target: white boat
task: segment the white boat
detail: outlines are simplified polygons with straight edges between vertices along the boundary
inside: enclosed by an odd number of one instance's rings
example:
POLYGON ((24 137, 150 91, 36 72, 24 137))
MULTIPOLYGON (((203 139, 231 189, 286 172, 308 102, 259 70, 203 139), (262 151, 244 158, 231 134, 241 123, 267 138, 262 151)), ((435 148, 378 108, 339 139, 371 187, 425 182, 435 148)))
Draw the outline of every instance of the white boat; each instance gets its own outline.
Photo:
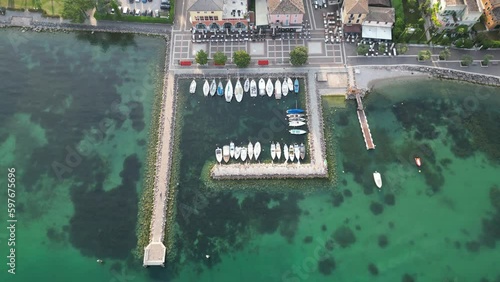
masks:
POLYGON ((234 155, 234 159, 237 160, 240 158, 241 148, 242 147, 236 146, 235 148, 234 155))
POLYGON ((272 143, 270 149, 271 156, 273 160, 275 159, 276 155, 275 147, 275 143, 272 143))
POLYGON ((249 160, 252 160, 254 154, 254 150, 253 145, 251 142, 249 142, 248 147, 248 154, 249 160))
POLYGON ((227 163, 229 161, 230 157, 229 151, 229 147, 228 145, 224 145, 223 148, 223 158, 225 163, 227 163))
POLYGON ((266 92, 269 98, 270 97, 271 97, 273 93, 274 89, 273 83, 272 82, 270 78, 269 78, 266 84, 266 92))
POLYGON ((302 135, 308 132, 306 130, 298 129, 292 129, 288 131, 293 135, 302 135))
POLYGON ((250 86, 250 82, 248 78, 247 78, 244 83, 244 84, 243 88, 245 93, 249 92, 250 86))
POLYGON ((221 163, 222 159, 222 149, 218 147, 217 147, 215 151, 216 158, 217 162, 221 163))
POLYGON ((278 160, 281 158, 281 147, 279 142, 277 142, 275 146, 276 156, 278 160))
POLYGON ((294 160, 294 147, 292 143, 289 147, 289 158, 292 163, 294 160))
POLYGON ((266 84, 264 80, 264 79, 261 78, 259 81, 258 87, 259 89, 259 95, 264 96, 266 93, 266 84))
POLYGON ((305 116, 305 114, 287 114, 287 117, 290 119, 297 118, 301 118, 305 116))
POLYGON ((210 85, 207 79, 206 78, 203 86, 203 93, 206 98, 209 94, 210 90, 210 85))
POLYGON ((287 84, 289 89, 289 93, 290 92, 294 91, 294 85, 290 77, 287 78, 287 84))
POLYGON ((282 91, 282 87, 281 83, 279 79, 277 79, 275 83, 275 98, 277 99, 281 99, 282 91))
POLYGON ((287 80, 285 77, 282 84, 282 92, 283 96, 287 96, 288 94, 289 89, 287 80))
POLYGON ((232 158, 234 157, 235 145, 233 142, 230 142, 229 149, 230 147, 230 157, 232 158))
POLYGON ((300 147, 300 158, 303 160, 305 157, 305 147, 303 143, 301 143, 299 149, 300 147))
POLYGON ((260 142, 256 142, 254 146, 254 156, 255 160, 258 160, 259 155, 260 157, 261 150, 261 146, 260 142))
POLYGON ((382 182, 381 175, 379 172, 375 171, 373 174, 373 177, 376 185, 380 190, 382 186, 382 182))
POLYGON ((250 97, 257 97, 257 88, 256 81, 253 79, 252 78, 250 85, 250 97))
POLYGON ((246 161, 247 157, 247 149, 246 147, 242 147, 241 149, 240 156, 241 154, 241 159, 242 161, 246 161))
POLYGON ((298 144, 295 144, 294 147, 294 155, 298 162, 300 162, 300 148, 298 144))
POLYGON ((222 96, 224 93, 223 94, 224 90, 223 85, 221 80, 220 80, 217 87, 217 94, 218 96, 222 96))
POLYGON ((217 84, 215 80, 216 79, 213 79, 210 85, 210 95, 213 96, 214 96, 217 90, 217 84))
POLYGON ((225 98, 226 102, 231 102, 233 95, 233 87, 230 79, 229 79, 226 85, 225 90, 225 98))
POLYGON ((301 121, 305 122, 307 121, 306 118, 300 117, 296 117, 292 118, 289 118, 288 120, 289 122, 296 121, 301 121))
POLYGON ((294 120, 289 122, 289 126, 294 127, 298 127, 302 126, 306 124, 304 121, 298 121, 294 120))
POLYGON ((193 94, 196 92, 196 81, 193 79, 190 85, 189 91, 192 95, 193 94))
POLYGON ((283 149, 284 159, 285 157, 285 162, 287 162, 289 158, 289 150, 287 144, 285 144, 283 149))
POLYGON ((243 97, 243 88, 241 84, 239 78, 235 86, 234 95, 235 93, 235 98, 237 102, 241 102, 243 97))

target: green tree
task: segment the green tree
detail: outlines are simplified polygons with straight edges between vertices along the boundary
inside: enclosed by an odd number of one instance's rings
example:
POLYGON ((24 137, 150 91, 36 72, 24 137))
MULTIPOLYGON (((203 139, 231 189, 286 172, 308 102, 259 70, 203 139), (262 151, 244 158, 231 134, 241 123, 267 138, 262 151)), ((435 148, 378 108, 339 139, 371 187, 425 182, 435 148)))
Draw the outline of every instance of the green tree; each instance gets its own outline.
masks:
POLYGON ((457 27, 455 31, 456 31, 456 33, 460 36, 462 36, 466 34, 468 30, 468 26, 464 25, 461 25, 457 27))
POLYGON ((380 43, 379 46, 378 50, 379 54, 384 54, 387 46, 386 45, 385 43, 380 43))
POLYGON ((442 60, 446 60, 450 57, 451 53, 449 49, 447 48, 446 48, 440 52, 439 55, 439 59, 442 60))
POLYGON ((397 53, 401 55, 401 54, 405 54, 408 50, 408 49, 407 45, 402 43, 398 43, 396 46, 397 53))
POLYGON ((238 67, 243 68, 247 67, 250 63, 251 58, 249 54, 244 50, 238 50, 233 53, 233 61, 238 67))
POLYGON ((486 54, 483 58, 482 62, 481 62, 483 66, 487 66, 489 63, 491 59, 493 59, 494 56, 490 54, 486 54))
POLYGON ((369 46, 365 44, 361 44, 357 47, 357 51, 358 55, 365 55, 369 50, 369 46))
POLYGON ((215 53, 213 57, 214 63, 218 65, 224 65, 227 61, 227 56, 223 53, 219 51, 215 53))
POLYGON ((292 65, 295 66, 300 66, 306 64, 308 59, 308 51, 307 47, 301 46, 296 46, 290 53, 290 60, 292 65))
POLYGON ((428 50, 423 50, 419 51, 418 55, 418 59, 421 61, 425 60, 429 60, 431 57, 431 52, 428 50))
POLYGON ((464 66, 469 66, 473 61, 473 57, 470 55, 467 54, 462 56, 461 64, 464 66))
POLYGON ((196 63, 200 65, 206 65, 208 62, 208 54, 203 50, 199 50, 196 54, 195 59, 196 63))
POLYGON ((95 6, 95 0, 64 0, 63 5, 62 17, 70 20, 75 23, 82 23, 88 18, 87 11, 91 9, 95 6))

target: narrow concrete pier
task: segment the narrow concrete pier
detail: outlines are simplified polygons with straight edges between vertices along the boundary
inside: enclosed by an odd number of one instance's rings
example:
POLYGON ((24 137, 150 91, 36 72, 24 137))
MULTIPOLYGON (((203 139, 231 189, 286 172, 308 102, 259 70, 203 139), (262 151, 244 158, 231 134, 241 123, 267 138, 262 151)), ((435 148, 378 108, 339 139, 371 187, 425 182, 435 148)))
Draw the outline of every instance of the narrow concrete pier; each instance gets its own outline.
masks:
POLYGON ((363 136, 367 150, 374 149, 375 149, 375 145, 373 141, 371 133, 367 120, 365 112, 363 106, 361 98, 359 94, 356 95, 356 100, 358 105, 357 112, 358 119, 360 124, 363 136))

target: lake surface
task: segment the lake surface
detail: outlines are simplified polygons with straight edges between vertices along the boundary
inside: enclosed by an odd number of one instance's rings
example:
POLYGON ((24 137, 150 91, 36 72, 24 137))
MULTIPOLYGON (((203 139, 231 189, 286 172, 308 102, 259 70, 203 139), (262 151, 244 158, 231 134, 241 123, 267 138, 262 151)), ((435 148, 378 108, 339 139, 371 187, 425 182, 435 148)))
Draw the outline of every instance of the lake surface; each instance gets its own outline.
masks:
MULTIPOLYGON (((366 112, 376 147, 375 151, 366 151, 357 119, 354 100, 342 105, 328 97, 323 103, 326 133, 332 136, 327 147, 335 159, 330 164, 338 177, 332 180, 252 181, 208 181, 201 171, 215 163, 214 148, 233 141, 237 144, 260 141, 264 150, 261 156, 269 162, 269 142, 306 142, 304 137, 290 136, 282 122, 280 112, 301 102, 300 97, 290 96, 279 102, 266 97, 245 98, 241 104, 226 104, 222 98, 188 94, 189 80, 180 80, 179 98, 183 129, 181 136, 175 243, 167 268, 145 268, 130 254, 136 243, 135 231, 153 97, 161 80, 160 70, 164 54, 164 43, 161 39, 125 35, 51 34, 23 33, 12 30, 0 30, 0 76, 3 80, 0 104, 0 165, 5 174, 8 167, 16 167, 17 191, 17 275, 9 276, 4 262, 0 277, 2 281, 350 281, 482 281, 495 281, 500 274, 497 266, 500 256, 496 244, 500 238, 499 146, 500 95, 498 89, 448 81, 424 80, 378 85, 365 100, 366 112), (374 170, 381 172, 384 184, 380 192, 375 187, 372 176, 374 170), (422 157, 421 171, 414 165, 414 156, 422 157), (97 257, 106 260, 104 265, 96 264, 97 257)), ((0 232, 0 250, 3 257, 8 256, 5 231, 0 232)), ((7 214, 5 210, 0 213, 0 220, 6 224, 7 214)), ((0 201, 6 203, 7 191, 0 193, 0 201)))

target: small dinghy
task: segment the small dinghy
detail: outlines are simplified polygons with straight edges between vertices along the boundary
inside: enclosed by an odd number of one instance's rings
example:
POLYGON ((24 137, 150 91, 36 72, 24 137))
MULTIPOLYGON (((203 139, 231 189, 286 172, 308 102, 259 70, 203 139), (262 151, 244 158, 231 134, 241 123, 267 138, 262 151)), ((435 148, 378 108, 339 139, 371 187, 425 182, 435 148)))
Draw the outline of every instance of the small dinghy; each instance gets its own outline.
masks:
POLYGON ((236 84, 234 92, 236 101, 239 102, 241 102, 243 97, 243 88, 241 84, 239 79, 238 79, 236 84))
POLYGON ((222 82, 223 81, 219 81, 217 89, 217 95, 219 96, 223 96, 224 94, 224 88, 222 82))
POLYGON ((218 147, 215 149, 215 153, 217 162, 221 163, 222 161, 222 149, 218 147))
POLYGON ((215 80, 216 79, 213 79, 210 85, 210 95, 213 96, 214 96, 217 90, 217 84, 215 80))
POLYGON ((294 160, 294 147, 292 143, 289 147, 289 158, 292 163, 294 160))
POLYGON ((382 182, 381 175, 379 172, 375 171, 373 174, 374 181, 376 185, 380 190, 382 186, 382 182))
POLYGON ((223 148, 223 159, 226 164, 229 161, 230 157, 229 151, 229 147, 228 145, 224 145, 223 148))
POLYGON ((289 91, 290 92, 294 91, 294 85, 290 77, 287 78, 287 83, 289 91))
POLYGON ((285 144, 283 150, 284 157, 285 159, 285 164, 288 161, 289 157, 289 150, 287 144, 285 144))
POLYGON ((270 97, 271 97, 273 93, 274 89, 273 84, 270 78, 269 78, 266 85, 266 92, 269 98, 270 97))
POLYGON ((246 147, 242 147, 241 149, 240 156, 241 154, 241 159, 242 161, 246 161, 247 157, 247 149, 246 147))
POLYGON ((207 79, 206 78, 203 86, 203 93, 206 98, 209 94, 210 90, 210 85, 207 79))
POLYGON ((190 85, 189 91, 192 95, 193 94, 196 92, 196 85, 197 85, 195 80, 193 79, 190 85))
POLYGON ((289 126, 294 127, 299 127, 304 125, 307 124, 303 121, 301 121, 293 120, 289 122, 289 126))
POLYGON ((250 88, 250 82, 248 78, 247 78, 244 83, 244 84, 243 88, 245 93, 248 93, 250 88))
POLYGON ((305 158, 305 147, 303 143, 301 143, 299 149, 300 147, 300 157, 303 161, 305 158))
POLYGON ((421 161, 420 157, 415 157, 414 159, 417 166, 417 167, 421 167, 421 161))
POLYGON ((251 142, 249 142, 248 147, 248 154, 249 160, 252 160, 254 154, 254 150, 253 145, 251 142))
POLYGON ((284 78, 282 85, 282 92, 283 96, 287 96, 288 94, 289 89, 288 87, 288 83, 286 78, 284 78))
POLYGON ((226 102, 231 102, 233 95, 233 87, 230 79, 229 79, 226 85, 225 90, 225 98, 226 102))
POLYGON ((233 158, 234 158, 235 144, 231 141, 229 146, 230 150, 230 157, 233 158))
POLYGON ((295 94, 298 94, 299 92, 299 83, 298 79, 295 79, 294 86, 294 90, 295 94))
POLYGON ((256 81, 252 79, 250 85, 250 97, 257 97, 257 88, 256 81))
POLYGON ((308 132, 306 130, 298 129, 292 129, 288 131, 293 135, 302 135, 308 132))
POLYGON ((259 86, 259 95, 264 96, 266 93, 266 84, 264 80, 264 79, 261 78, 259 81, 258 88, 259 86))
POLYGON ((254 146, 254 156, 255 160, 258 160, 259 155, 260 157, 261 150, 261 146, 260 142, 256 142, 254 146))
POLYGON ((275 148, 276 156, 276 157, 279 161, 281 157, 281 147, 279 142, 276 142, 275 148))
POLYGON ((281 83, 279 79, 277 79, 275 83, 275 98, 277 99, 281 99, 282 93, 282 87, 281 83))
POLYGON ((276 156, 275 145, 275 143, 272 143, 270 149, 271 156, 272 160, 274 160, 276 156))
POLYGON ((236 146, 234 152, 234 159, 237 160, 240 158, 241 148, 242 147, 236 146))

